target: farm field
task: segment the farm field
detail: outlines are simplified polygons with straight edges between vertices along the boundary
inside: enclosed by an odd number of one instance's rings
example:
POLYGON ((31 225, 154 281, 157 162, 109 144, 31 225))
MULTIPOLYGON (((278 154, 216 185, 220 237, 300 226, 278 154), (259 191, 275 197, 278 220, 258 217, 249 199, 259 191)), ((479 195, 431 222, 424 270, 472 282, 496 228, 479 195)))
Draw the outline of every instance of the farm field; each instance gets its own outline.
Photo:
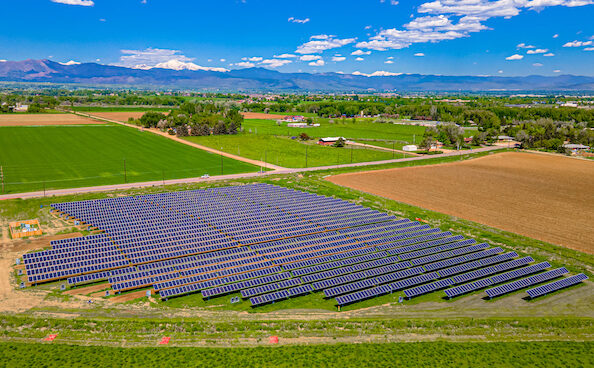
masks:
POLYGON ((6 193, 89 186, 130 182, 169 179, 200 176, 206 173, 213 175, 221 173, 221 161, 224 174, 257 171, 256 166, 221 157, 150 133, 131 128, 106 124, 87 126, 8 127, 0 127, 0 162, 3 167, 6 193), (124 171, 124 159, 126 167, 124 171))
POLYGON ((333 183, 435 211, 462 218, 584 252, 594 254, 594 238, 591 225, 594 221, 594 210, 591 202, 594 197, 594 166, 590 161, 573 159, 560 156, 510 152, 487 156, 474 160, 442 165, 342 174, 326 179, 333 183))
POLYGON ((52 125, 71 125, 94 124, 104 124, 104 122, 71 114, 50 113, 48 114, 0 114, 0 127, 7 126, 29 126, 52 125))
POLYGON ((155 111, 166 112, 170 110, 175 107, 157 107, 138 105, 140 106, 115 106, 80 106, 68 107, 74 111, 85 112, 138 112, 155 111))
POLYGON ((264 160, 268 163, 284 167, 297 168, 343 164, 354 162, 361 162, 385 160, 402 157, 402 153, 395 156, 389 151, 357 148, 352 148, 352 162, 351 158, 351 148, 347 147, 341 148, 322 146, 318 145, 311 141, 306 144, 284 137, 276 137, 269 135, 240 135, 211 136, 201 137, 197 136, 184 138, 189 141, 244 157, 257 160, 264 160), (307 151, 307 164, 306 161, 306 149, 307 151))
POLYGON ((148 111, 120 111, 122 112, 114 111, 93 111, 89 113, 90 115, 111 120, 123 122, 127 122, 129 118, 138 119, 148 111))
POLYGON ((245 133, 250 133, 262 135, 293 136, 297 136, 303 132, 314 138, 333 136, 341 136, 346 138, 355 140, 359 138, 370 139, 393 140, 405 144, 414 140, 418 143, 422 140, 425 128, 420 126, 393 124, 374 123, 369 119, 357 119, 356 124, 347 119, 343 124, 340 120, 332 124, 328 122, 328 119, 319 118, 314 120, 322 125, 320 127, 304 128, 288 128, 285 123, 279 126, 274 122, 265 120, 255 119, 246 119, 242 125, 245 133))
POLYGON ((270 113, 272 114, 253 112, 243 112, 241 113, 245 119, 257 119, 272 120, 281 119, 290 114, 280 114, 270 113))

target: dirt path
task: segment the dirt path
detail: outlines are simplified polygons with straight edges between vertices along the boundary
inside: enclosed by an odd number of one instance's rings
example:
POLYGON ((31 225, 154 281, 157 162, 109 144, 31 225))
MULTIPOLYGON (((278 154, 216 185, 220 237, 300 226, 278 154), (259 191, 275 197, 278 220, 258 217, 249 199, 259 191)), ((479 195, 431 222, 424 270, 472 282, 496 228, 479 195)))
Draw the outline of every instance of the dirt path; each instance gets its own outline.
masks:
POLYGON ((558 155, 542 155, 527 153, 510 152, 466 161, 437 165, 343 174, 328 178, 330 182, 435 211, 463 218, 490 226, 581 251, 594 254, 594 163, 586 160, 577 160, 558 155))

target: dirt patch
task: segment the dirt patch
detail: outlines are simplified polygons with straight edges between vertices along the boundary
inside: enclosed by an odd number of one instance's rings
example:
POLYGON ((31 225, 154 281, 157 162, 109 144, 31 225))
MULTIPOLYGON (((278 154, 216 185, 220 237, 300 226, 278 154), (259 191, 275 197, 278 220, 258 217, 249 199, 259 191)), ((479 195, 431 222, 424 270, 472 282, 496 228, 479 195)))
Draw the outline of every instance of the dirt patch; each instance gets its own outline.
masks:
MULTIPOLYGON (((63 293, 63 294, 74 295, 88 295, 109 288, 109 286, 106 282, 102 284, 92 285, 90 286, 77 288, 68 290, 63 293)), ((105 293, 103 292, 101 296, 104 296, 105 293)))
POLYGON ((272 120, 281 119, 288 115, 268 114, 264 113, 250 112, 241 112, 241 113, 245 119, 267 119, 272 120))
POLYGON ((108 300, 115 303, 121 303, 141 298, 146 296, 146 290, 142 290, 140 291, 128 293, 121 295, 116 296, 109 299, 108 300))
POLYGON ((69 125, 92 124, 103 124, 103 122, 96 120, 72 114, 0 114, 0 126, 27 126, 50 125, 69 125))
POLYGON ((326 178, 331 182, 413 205, 462 218, 548 242, 589 253, 594 255, 594 234, 591 226, 594 221, 594 162, 572 159, 561 156, 510 152, 456 163, 419 167, 402 168, 368 172, 343 174, 326 178))

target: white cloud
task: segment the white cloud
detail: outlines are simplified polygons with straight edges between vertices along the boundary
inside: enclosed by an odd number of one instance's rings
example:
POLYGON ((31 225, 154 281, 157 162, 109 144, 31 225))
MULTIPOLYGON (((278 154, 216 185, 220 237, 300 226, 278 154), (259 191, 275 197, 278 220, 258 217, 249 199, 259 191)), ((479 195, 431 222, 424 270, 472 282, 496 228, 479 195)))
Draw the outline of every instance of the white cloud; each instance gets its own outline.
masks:
POLYGON ((423 57, 426 55, 423 53, 415 53, 414 56, 419 57, 423 57))
POLYGON ((4 62, 3 63, 8 61, 5 59, 0 59, 0 62, 4 62))
POLYGON ((106 19, 104 18, 100 18, 99 21, 102 22, 106 22, 106 19))
POLYGON ((120 50, 124 55, 120 57, 120 61, 116 65, 140 69, 162 68, 166 69, 183 70, 199 70, 224 72, 229 70, 219 67, 204 67, 193 63, 193 59, 181 54, 179 50, 162 49, 154 48, 148 48, 144 50, 120 50))
POLYGON ((310 41, 309 41, 299 46, 295 52, 301 54, 307 54, 320 53, 324 51, 329 49, 338 48, 348 44, 354 43, 357 40, 354 38, 338 39, 331 35, 317 35, 310 37, 310 41))
POLYGON ((368 25, 363 28, 366 30, 371 29, 372 26, 370 25, 368 25))
POLYGON ((532 50, 532 49, 527 51, 527 54, 543 54, 548 52, 550 50, 546 49, 536 49, 532 50))
POLYGON ((586 47, 588 48, 584 48, 584 51, 594 51, 594 47, 586 47))
POLYGON ((557 70, 553 70, 554 73, 559 73, 562 71, 558 69, 557 70))
POLYGON ((592 41, 579 41, 575 40, 575 41, 565 43, 563 46, 564 47, 579 47, 592 45, 592 41))
POLYGON ((354 51, 350 54, 353 55, 357 56, 362 55, 367 55, 371 54, 371 51, 363 51, 359 49, 354 51))
POLYGON ((226 59, 222 58, 218 60, 221 62, 226 62, 226 59))
POLYGON ((358 61, 362 61, 365 59, 361 57, 358 57, 354 60, 358 61))
POLYGON ((392 76, 397 76, 403 74, 401 73, 396 73, 385 71, 376 71, 372 73, 368 74, 357 71, 356 71, 351 74, 353 75, 370 77, 392 76))
POLYGON ((292 63, 292 60, 282 59, 265 59, 261 61, 261 65, 262 64, 266 66, 274 68, 282 66, 287 64, 292 63))
POLYGON ((340 56, 333 56, 332 59, 332 61, 336 62, 340 62, 346 60, 346 57, 340 56))
POLYGON ((274 54, 274 58, 279 58, 283 59, 292 58, 298 57, 296 55, 287 53, 283 53, 285 54, 275 55, 274 54))
POLYGON ((557 34, 553 35, 553 38, 558 38, 559 36, 560 35, 557 34))
POLYGON ((556 55, 553 53, 547 53, 542 56, 548 57, 552 57, 556 55))
POLYGON ((319 55, 304 55, 299 58, 302 61, 312 61, 321 59, 323 58, 319 55))
POLYGON ((263 58, 261 57, 243 57, 241 60, 253 62, 259 62, 263 60, 263 58))
POLYGON ((325 65, 325 64, 324 60, 320 59, 319 60, 313 61, 308 64, 308 65, 313 66, 321 66, 325 65))
POLYGON ((513 55, 512 55, 508 57, 506 57, 506 60, 520 60, 524 58, 524 56, 523 55, 515 54, 513 55))
POLYGON ((93 6, 94 4, 95 3, 91 0, 51 0, 52 2, 57 3, 69 5, 88 6, 93 6))
POLYGON ((310 20, 310 18, 301 19, 293 18, 295 17, 290 17, 289 19, 288 17, 288 22, 303 24, 308 23, 310 20))
POLYGON ((502 74, 505 72, 502 70, 498 70, 497 74, 498 72, 498 74, 502 74))
POLYGON ((71 65, 78 65, 82 63, 72 60, 70 60, 70 61, 62 63, 61 61, 59 64, 68 66, 71 65))
POLYGON ((541 63, 533 63, 532 65, 536 67, 541 67, 544 65, 541 63))
POLYGON ((521 43, 516 46, 518 48, 532 49, 536 47, 532 45, 528 45, 524 43, 521 43))
POLYGON ((418 18, 411 15, 412 20, 401 29, 392 28, 383 30, 371 37, 366 41, 357 43, 357 47, 381 51, 389 49, 403 49, 415 43, 437 42, 467 37, 472 33, 490 29, 482 23, 493 17, 511 18, 517 15, 524 9, 539 10, 544 7, 555 6, 562 6, 573 7, 593 4, 594 0, 435 0, 422 3, 417 10, 419 14, 429 14, 418 18))
POLYGON ((395 59, 393 58, 395 57, 391 56, 386 58, 389 60, 395 59))
POLYGON ((247 62, 244 61, 242 62, 235 63, 230 65, 235 66, 243 68, 250 68, 255 66, 255 64, 251 62, 247 62))
POLYGON ((154 66, 154 68, 170 69, 175 70, 189 70, 196 71, 201 70, 205 71, 226 72, 230 70, 220 67, 205 67, 195 64, 191 62, 185 62, 173 59, 166 62, 159 63, 154 66))
POLYGON ((392 64, 395 62, 392 60, 387 60, 383 63, 388 64, 392 64))

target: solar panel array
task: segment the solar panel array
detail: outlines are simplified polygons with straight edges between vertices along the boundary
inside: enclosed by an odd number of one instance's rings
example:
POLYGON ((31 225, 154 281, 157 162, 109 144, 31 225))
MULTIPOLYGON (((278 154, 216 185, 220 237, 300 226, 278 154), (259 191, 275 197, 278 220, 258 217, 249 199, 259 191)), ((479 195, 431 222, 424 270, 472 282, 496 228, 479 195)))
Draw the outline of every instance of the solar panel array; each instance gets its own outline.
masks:
POLYGON ((497 296, 560 276, 559 271, 545 271, 551 265, 545 262, 532 264, 535 260, 495 247, 415 221, 402 219, 341 200, 266 184, 247 185, 53 204, 53 208, 61 216, 75 219, 103 232, 84 237, 51 241, 51 249, 23 255, 29 284, 66 279, 71 286, 107 280, 115 292, 151 287, 163 299, 196 292, 206 299, 237 292, 254 306, 319 291, 327 298, 334 298, 339 306, 400 290, 409 298, 443 289, 449 298, 544 271, 538 275, 487 290, 487 294, 497 296))

